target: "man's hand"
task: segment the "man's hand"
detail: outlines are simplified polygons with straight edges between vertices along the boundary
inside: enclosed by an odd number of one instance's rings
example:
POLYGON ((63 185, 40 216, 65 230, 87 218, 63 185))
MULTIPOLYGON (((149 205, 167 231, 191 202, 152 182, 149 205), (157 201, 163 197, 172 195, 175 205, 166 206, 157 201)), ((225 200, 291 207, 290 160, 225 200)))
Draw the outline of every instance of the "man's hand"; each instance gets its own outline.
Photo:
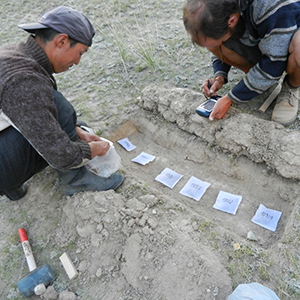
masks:
POLYGON ((91 149, 92 158, 94 158, 96 156, 102 156, 106 154, 110 147, 110 145, 108 142, 101 140, 101 138, 99 136, 92 133, 86 131, 79 127, 76 127, 76 130, 78 135, 80 139, 85 141, 90 144, 89 145, 91 149))
POLYGON ((218 91, 223 87, 225 80, 223 76, 218 76, 215 78, 206 79, 203 83, 202 86, 202 92, 205 96, 209 98, 216 95, 217 91, 218 91))
POLYGON ((101 156, 105 155, 108 150, 109 150, 110 146, 111 145, 107 142, 102 140, 98 141, 93 141, 89 143, 91 149, 92 157, 93 159, 96 156, 101 156))
POLYGON ((77 125, 76 130, 78 135, 80 139, 89 143, 93 141, 99 141, 102 139, 97 135, 96 135, 84 130, 78 126, 77 125))
POLYGON ((230 100, 227 95, 218 100, 215 105, 209 117, 209 120, 212 121, 215 119, 223 119, 225 116, 230 107, 233 102, 233 101, 230 100))

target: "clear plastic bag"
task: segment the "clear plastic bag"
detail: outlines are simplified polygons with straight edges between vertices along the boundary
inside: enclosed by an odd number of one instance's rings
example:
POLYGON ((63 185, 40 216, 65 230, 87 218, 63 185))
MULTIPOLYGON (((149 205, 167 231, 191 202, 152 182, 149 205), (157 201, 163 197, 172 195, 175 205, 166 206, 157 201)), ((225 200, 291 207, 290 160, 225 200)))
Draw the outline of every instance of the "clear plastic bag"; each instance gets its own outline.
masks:
POLYGON ((112 174, 119 170, 121 163, 121 158, 116 151, 114 146, 112 142, 103 138, 101 138, 102 140, 107 141, 110 145, 110 147, 106 154, 102 156, 97 156, 95 157, 86 164, 87 169, 96 175, 107 178, 108 177, 112 174))
POLYGON ((238 285, 236 289, 234 291, 227 299, 228 300, 280 300, 274 292, 268 288, 258 283, 250 283, 248 284, 242 284, 238 285))

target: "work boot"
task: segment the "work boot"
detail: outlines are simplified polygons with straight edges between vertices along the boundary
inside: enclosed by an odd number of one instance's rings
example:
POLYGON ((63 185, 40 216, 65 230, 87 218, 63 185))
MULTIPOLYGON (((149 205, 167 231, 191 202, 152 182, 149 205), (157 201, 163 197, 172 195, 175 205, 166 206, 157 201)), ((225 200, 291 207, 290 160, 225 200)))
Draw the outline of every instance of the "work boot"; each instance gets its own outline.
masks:
POLYGON ((297 89, 287 89, 283 83, 281 91, 277 97, 277 101, 272 114, 272 120, 281 124, 285 126, 292 124, 296 119, 298 114, 298 110, 299 90, 297 89))
POLYGON ((71 169, 66 171, 62 171, 58 170, 57 171, 60 177, 63 189, 65 195, 72 195, 79 192, 88 191, 103 191, 112 189, 115 190, 122 184, 124 180, 124 176, 118 173, 113 174, 107 178, 101 177, 96 175, 92 173, 84 166, 76 169, 71 169))
POLYGON ((15 201, 20 199, 26 195, 28 189, 26 185, 22 185, 19 187, 8 190, 0 192, 0 195, 6 195, 10 200, 15 201))

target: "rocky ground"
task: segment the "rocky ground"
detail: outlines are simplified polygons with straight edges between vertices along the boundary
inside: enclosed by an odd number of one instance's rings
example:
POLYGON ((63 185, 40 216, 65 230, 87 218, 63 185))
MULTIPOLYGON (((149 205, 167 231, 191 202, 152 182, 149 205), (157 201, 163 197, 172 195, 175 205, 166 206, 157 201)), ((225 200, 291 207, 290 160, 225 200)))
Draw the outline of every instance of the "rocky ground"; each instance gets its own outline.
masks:
MULTIPOLYGON (((0 19, 1 23, 0 44, 26 39, 27 34, 17 28, 16 24, 35 21, 49 7, 65 4, 80 10, 90 18, 97 31, 94 43, 79 65, 67 72, 56 76, 60 89, 76 108, 80 119, 87 122, 97 134, 114 141, 116 150, 122 159, 120 171, 125 175, 125 183, 116 191, 80 193, 71 197, 63 196, 56 172, 49 167, 30 180, 28 194, 20 201, 12 202, 4 197, 0 198, 1 220, 0 299, 23 299, 15 285, 28 271, 17 232, 23 226, 27 231, 38 265, 50 264, 57 278, 41 299, 94 299, 152 299, 224 300, 241 283, 258 282, 272 289, 281 300, 297 300, 300 294, 299 248, 300 213, 299 198, 299 169, 300 165, 299 134, 299 120, 288 129, 269 121, 271 108, 264 114, 257 112, 263 99, 247 105, 232 107, 226 119, 212 122, 195 114, 195 107, 205 100, 198 90, 202 81, 211 75, 209 53, 191 44, 182 24, 182 1, 112 1, 54 1, 50 3, 28 0, 0 2, 0 19), (274 233, 255 224, 251 220, 260 204, 283 213, 274 233), (235 216, 212 208, 220 190, 242 196, 242 201, 235 216), (179 194, 191 175, 211 184, 199 202, 179 194), (172 190, 154 179, 166 166, 184 176, 172 190), (65 252, 69 254, 78 272, 78 278, 69 280, 59 260, 60 255, 65 252), (142 151, 154 155, 156 160, 144 166, 131 162, 142 151), (126 136, 137 148, 129 153, 115 141, 126 136), (246 239, 250 230, 258 240, 246 239)), ((232 69, 230 82, 221 92, 225 92, 243 75, 232 69)))

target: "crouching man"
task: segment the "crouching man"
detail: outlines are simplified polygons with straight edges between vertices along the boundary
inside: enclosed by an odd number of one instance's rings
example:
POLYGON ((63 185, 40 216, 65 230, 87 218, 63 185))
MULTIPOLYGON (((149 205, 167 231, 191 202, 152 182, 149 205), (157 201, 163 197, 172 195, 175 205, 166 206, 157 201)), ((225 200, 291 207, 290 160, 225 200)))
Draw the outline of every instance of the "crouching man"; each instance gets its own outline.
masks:
POLYGON ((70 195, 83 191, 98 191, 116 189, 123 183, 124 177, 118 173, 114 173, 108 178, 103 178, 90 173, 85 166, 86 162, 96 156, 103 156, 108 150, 110 145, 97 136, 82 129, 77 123, 76 113, 73 107, 58 90, 53 74, 67 71, 71 66, 79 64, 81 57, 91 45, 95 31, 89 20, 79 12, 69 7, 62 6, 47 10, 37 23, 18 25, 31 34, 26 41, 16 45, 8 45, 0 48, 0 191, 0 195, 5 195, 12 200, 17 200, 23 197, 27 191, 25 182, 35 174, 49 165, 57 170, 60 177, 65 194, 70 195))
POLYGON ((280 81, 284 72, 286 72, 271 119, 283 125, 288 125, 294 122, 298 114, 298 109, 300 78, 300 0, 291 1, 285 0, 186 0, 183 18, 184 24, 194 43, 209 50, 213 55, 213 65, 214 73, 213 77, 205 80, 202 86, 202 92, 208 97, 216 94, 228 80, 228 73, 232 65, 247 73, 243 79, 226 95, 218 100, 210 116, 210 120, 224 118, 232 103, 244 103, 263 93, 280 81))

